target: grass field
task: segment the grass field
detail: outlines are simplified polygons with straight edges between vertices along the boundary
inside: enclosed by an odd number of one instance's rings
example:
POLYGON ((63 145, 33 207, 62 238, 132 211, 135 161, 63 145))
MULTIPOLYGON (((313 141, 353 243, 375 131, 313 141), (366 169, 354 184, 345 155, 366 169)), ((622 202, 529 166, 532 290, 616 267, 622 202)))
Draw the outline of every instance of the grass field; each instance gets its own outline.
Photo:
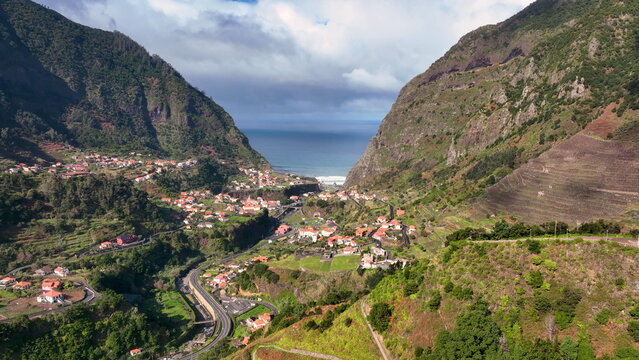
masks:
POLYGON ((160 304, 162 313, 176 322, 188 321, 192 318, 192 314, 190 309, 185 305, 181 296, 178 292, 174 291, 170 291, 166 292, 161 292, 156 295, 156 300, 158 304, 160 304))
POLYGON ((315 272, 325 272, 351 270, 356 268, 359 265, 360 255, 351 255, 334 257, 332 261, 322 262, 319 257, 307 257, 300 260, 295 260, 295 256, 291 255, 278 261, 269 262, 269 266, 292 270, 298 270, 302 269, 315 272))
POLYGON ((272 344, 280 346, 286 349, 298 349, 316 352, 335 356, 345 359, 371 360, 380 358, 378 350, 371 336, 364 319, 360 311, 360 303, 358 302, 351 306, 345 312, 341 314, 333 321, 333 325, 327 330, 322 332, 315 330, 305 331, 300 323, 277 333, 274 338, 275 340, 272 344), (352 319, 352 323, 347 326, 345 322, 347 318, 352 319))

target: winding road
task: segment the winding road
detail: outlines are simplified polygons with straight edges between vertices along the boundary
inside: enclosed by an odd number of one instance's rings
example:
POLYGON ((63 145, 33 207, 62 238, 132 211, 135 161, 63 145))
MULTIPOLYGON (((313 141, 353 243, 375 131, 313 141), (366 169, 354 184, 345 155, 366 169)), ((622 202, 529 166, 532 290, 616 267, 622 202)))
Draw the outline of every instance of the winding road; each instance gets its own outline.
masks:
MULTIPOLYGON (((283 235, 272 235, 265 238, 252 247, 241 252, 234 254, 228 256, 211 263, 205 263, 190 271, 184 279, 185 283, 199 302, 216 321, 216 335, 213 341, 196 351, 181 358, 183 360, 194 360, 199 355, 213 348, 226 338, 231 335, 233 328, 233 322, 230 316, 214 296, 201 286, 198 281, 199 276, 203 269, 211 266, 225 263, 240 256, 258 249, 268 244, 268 240, 277 240, 290 234, 283 235)), ((255 302, 268 308, 277 315, 277 310, 272 304, 265 302, 255 302)))

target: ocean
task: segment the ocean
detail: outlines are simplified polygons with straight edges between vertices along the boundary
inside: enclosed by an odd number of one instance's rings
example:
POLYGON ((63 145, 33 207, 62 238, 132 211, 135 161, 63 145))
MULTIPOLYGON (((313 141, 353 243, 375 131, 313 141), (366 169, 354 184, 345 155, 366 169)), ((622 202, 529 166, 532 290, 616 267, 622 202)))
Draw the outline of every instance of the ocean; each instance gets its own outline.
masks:
POLYGON ((375 127, 337 132, 286 130, 243 129, 244 134, 248 137, 251 146, 263 155, 272 165, 276 171, 314 177, 325 183, 343 184, 349 170, 363 154, 368 142, 375 132, 375 127))

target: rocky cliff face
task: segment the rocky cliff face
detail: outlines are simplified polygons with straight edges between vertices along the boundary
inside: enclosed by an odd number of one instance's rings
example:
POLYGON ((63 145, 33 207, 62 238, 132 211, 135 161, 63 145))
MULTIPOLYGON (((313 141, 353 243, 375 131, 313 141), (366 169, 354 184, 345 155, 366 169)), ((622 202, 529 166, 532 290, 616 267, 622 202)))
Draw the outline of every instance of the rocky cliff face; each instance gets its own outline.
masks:
MULTIPOLYGON (((396 102, 371 141, 364 155, 350 172, 346 184, 398 189, 418 189, 420 193, 434 193, 458 202, 484 194, 484 189, 499 181, 510 172, 558 144, 570 139, 601 114, 608 105, 617 102, 615 113, 622 123, 635 121, 628 108, 639 108, 637 100, 639 87, 636 76, 639 41, 637 31, 639 3, 631 2, 605 1, 540 0, 501 24, 483 27, 463 37, 455 46, 424 73, 411 80, 401 91, 396 102)), ((426 195, 425 203, 436 201, 426 195)))
POLYGON ((219 106, 201 92, 188 84, 170 65, 157 56, 151 56, 139 45, 121 33, 92 29, 72 22, 52 11, 27 0, 7 0, 0 2, 0 49, 3 55, 0 59, 0 155, 7 158, 28 157, 45 157, 38 146, 44 142, 67 143, 84 148, 105 151, 141 151, 173 156, 211 155, 219 159, 238 160, 259 164, 265 160, 250 147, 246 138, 235 126, 231 117, 219 106))

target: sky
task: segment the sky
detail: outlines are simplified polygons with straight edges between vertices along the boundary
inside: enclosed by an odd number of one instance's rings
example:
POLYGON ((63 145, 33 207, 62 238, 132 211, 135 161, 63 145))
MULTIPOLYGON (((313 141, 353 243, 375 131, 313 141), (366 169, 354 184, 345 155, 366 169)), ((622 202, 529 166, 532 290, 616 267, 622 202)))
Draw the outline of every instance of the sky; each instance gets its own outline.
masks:
POLYGON ((76 22, 105 30, 116 30, 126 34, 146 48, 150 53, 159 55, 173 66, 192 84, 205 92, 230 113, 241 129, 327 130, 368 128, 377 126, 393 104, 401 87, 415 76, 423 72, 466 33, 480 26, 504 20, 529 4, 533 0, 36 0, 76 22))

